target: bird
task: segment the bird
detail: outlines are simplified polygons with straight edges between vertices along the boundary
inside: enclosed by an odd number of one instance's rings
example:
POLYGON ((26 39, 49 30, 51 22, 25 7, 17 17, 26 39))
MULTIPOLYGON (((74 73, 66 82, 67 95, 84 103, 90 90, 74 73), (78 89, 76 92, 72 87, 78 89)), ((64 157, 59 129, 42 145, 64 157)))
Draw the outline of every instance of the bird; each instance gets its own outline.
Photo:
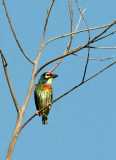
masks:
POLYGON ((51 108, 51 104, 53 97, 53 92, 52 87, 51 85, 54 78, 58 77, 59 76, 50 72, 46 72, 41 75, 39 80, 37 84, 36 85, 34 93, 34 96, 36 108, 36 115, 42 116, 42 123, 44 124, 48 124, 48 117, 47 119, 50 110, 51 108), (43 109, 40 113, 39 110, 40 110, 43 109), (44 109, 42 108, 47 107, 44 109))

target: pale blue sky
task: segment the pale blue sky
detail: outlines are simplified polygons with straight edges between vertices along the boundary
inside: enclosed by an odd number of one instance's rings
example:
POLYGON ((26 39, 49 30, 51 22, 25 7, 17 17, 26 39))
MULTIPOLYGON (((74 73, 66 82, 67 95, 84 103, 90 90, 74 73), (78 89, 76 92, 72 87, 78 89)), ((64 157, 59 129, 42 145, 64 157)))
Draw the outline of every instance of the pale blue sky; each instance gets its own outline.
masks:
MULTIPOLYGON (((104 72, 86 83, 65 97, 54 103, 48 118, 48 125, 42 125, 41 118, 35 117, 22 131, 17 141, 11 160, 33 160, 31 159, 51 160, 116 160, 116 95, 115 74, 116 70, 115 65, 104 72)), ((7 9, 17 36, 22 47, 29 57, 33 60, 36 58, 40 45, 45 20, 47 13, 46 9, 49 8, 51 0, 30 0, 26 1, 22 0, 6 0, 7 9)), ((0 44, 0 48, 3 52, 8 63, 8 70, 15 94, 20 107, 23 105, 27 91, 33 67, 24 57, 20 51, 13 36, 8 23, 2 3, 0 1, 0 35, 1 39, 0 44)), ((4 73, 1 58, 0 61, 0 139, 0 160, 4 160, 13 131, 16 119, 16 113, 4 73)), ((79 83, 80 83, 82 78, 85 64, 85 59, 73 56, 68 56, 54 72, 60 76, 53 81, 54 98, 56 98, 79 83)), ((79 4, 83 9, 86 8, 84 15, 89 27, 94 27, 112 23, 116 18, 116 1, 112 0, 108 1, 104 0, 99 0, 95 1, 91 0, 80 0, 79 4)), ((56 0, 51 13, 46 34, 45 41, 57 36, 65 34, 70 32, 70 20, 68 6, 68 0, 56 0)), ((69 37, 55 41, 46 46, 43 51, 38 68, 46 62, 61 55, 64 51, 69 41, 69 37)), ((90 61, 87 72, 86 78, 94 74, 109 64, 116 60, 116 56, 112 59, 107 61, 90 61)), ((114 50, 97 50, 91 49, 90 53, 92 58, 107 58, 115 55, 116 51, 114 50)), ((79 33, 74 39, 71 48, 72 49, 87 42, 88 38, 86 33, 79 33)), ((110 37, 96 43, 92 46, 115 46, 116 42, 116 37, 115 34, 110 37)), ((35 105, 33 96, 33 92, 24 117, 24 122, 35 113, 35 105)), ((74 23, 73 28, 75 28, 79 18, 79 13, 75 4, 75 1, 73 0, 74 14, 74 23)), ((38 81, 39 77, 43 72, 47 71, 53 67, 55 63, 53 63, 41 71, 42 72, 36 78, 35 83, 38 81)), ((91 38, 100 33, 103 29, 95 31, 91 31, 91 38)), ((77 53, 86 56, 88 51, 85 49, 77 53)), ((81 21, 79 30, 86 28, 81 21)), ((116 27, 115 26, 106 33, 114 31, 116 27)))

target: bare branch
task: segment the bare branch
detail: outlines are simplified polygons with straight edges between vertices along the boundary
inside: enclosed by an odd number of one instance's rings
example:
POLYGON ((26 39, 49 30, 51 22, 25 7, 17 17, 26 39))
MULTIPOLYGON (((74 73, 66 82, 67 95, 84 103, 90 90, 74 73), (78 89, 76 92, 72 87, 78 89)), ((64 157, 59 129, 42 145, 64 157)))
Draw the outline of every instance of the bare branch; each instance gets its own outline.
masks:
POLYGON ((45 23, 43 34, 41 44, 42 46, 44 41, 46 31, 49 18, 53 4, 54 4, 55 0, 52 0, 51 3, 50 7, 51 8, 47 9, 47 17, 45 23))
POLYGON ((52 103, 53 103, 62 98, 63 97, 77 88, 88 81, 101 73, 107 69, 112 66, 116 63, 116 61, 114 61, 114 62, 104 68, 92 76, 82 82, 71 89, 59 97, 52 101, 52 103))
POLYGON ((79 6, 77 2, 77 0, 75 0, 75 1, 77 5, 77 7, 82 17, 84 23, 88 31, 88 52, 87 59, 84 71, 84 73, 82 81, 84 81, 87 69, 89 60, 90 50, 90 31, 86 21, 83 15, 82 10, 79 6))
POLYGON ((80 15, 79 21, 75 29, 75 33, 76 32, 79 26, 80 22, 82 18, 83 13, 85 12, 86 8, 82 11, 82 15, 80 15))
POLYGON ((22 113, 20 112, 17 118, 17 119, 13 133, 9 146, 8 151, 6 157, 6 159, 4 160, 10 160, 13 152, 14 146, 15 148, 16 141, 18 137, 20 132, 20 128, 22 120, 22 113))
MULTIPOLYGON (((95 77, 104 71, 112 66, 116 63, 116 61, 114 61, 114 62, 104 68, 92 76, 78 84, 78 85, 75 86, 71 89, 66 92, 54 100, 48 105, 50 105, 54 103, 60 99, 68 94, 74 90, 79 87, 83 84, 95 77)), ((36 114, 32 115, 21 127, 20 130, 22 130, 33 118, 37 115, 36 114)), ((40 110, 38 111, 40 112, 46 108, 48 106, 46 106, 40 110)))
MULTIPOLYGON (((89 56, 89 60, 104 61, 107 60, 114 58, 114 56, 111 57, 98 59, 94 58, 90 58, 89 56)), ((88 58, 80 55, 78 55, 74 53, 71 55, 73 55, 86 59, 88 58)))
MULTIPOLYGON (((53 38, 44 43, 44 45, 42 46, 44 46, 53 41, 58 39, 66 37, 71 35, 76 34, 83 32, 88 31, 88 29, 83 29, 85 30, 82 30, 70 33, 56 37, 53 38)), ((98 26, 100 27, 89 28, 89 32, 91 30, 94 30, 104 28, 110 26, 112 24, 106 24, 108 25, 98 26)))
MULTIPOLYGON (((30 121, 37 115, 35 114, 29 118, 20 128, 20 131, 25 127, 28 122, 29 124, 29 120, 30 121)), ((40 112, 40 111, 39 110, 39 112, 40 112)))
MULTIPOLYGON (((116 49, 116 47, 98 47, 90 46, 90 48, 95 49, 116 49)), ((88 48, 88 46, 85 47, 88 48)))
POLYGON ((94 42, 98 41, 111 35, 115 33, 116 33, 116 31, 115 31, 111 32, 111 33, 104 36, 100 38, 95 40, 94 42))
POLYGON ((96 36, 91 40, 91 44, 92 43, 103 34, 110 28, 114 25, 116 24, 116 20, 108 26, 105 30, 96 36))
POLYGON ((20 110, 19 106, 15 97, 15 95, 13 91, 13 90, 9 76, 7 69, 7 63, 4 56, 3 52, 0 50, 2 61, 4 70, 8 84, 12 97, 13 101, 14 101, 15 107, 17 111, 18 115, 20 111, 20 110))
POLYGON ((32 63, 33 65, 34 62, 30 59, 28 57, 23 50, 17 38, 16 34, 14 30, 9 16, 7 10, 5 2, 5 0, 3 0, 3 5, 5 9, 6 14, 10 27, 15 39, 19 48, 28 61, 32 63))
MULTIPOLYGON (((73 31, 73 11, 72 4, 72 0, 71 1, 69 0, 69 10, 70 16, 71 28, 71 34, 73 31)), ((72 37, 72 36, 71 35, 71 37, 72 37)))
MULTIPOLYGON (((73 31, 73 13, 72 4, 72 0, 70 3, 70 0, 69 1, 69 10, 70 16, 71 30, 71 34, 73 31)), ((69 51, 73 38, 73 35, 71 35, 70 38, 70 40, 66 48, 64 53, 63 54, 63 55, 67 54, 67 51, 69 51)), ((60 59, 59 60, 55 65, 50 71, 51 72, 53 72, 58 66, 62 61, 63 59, 64 58, 60 59)))

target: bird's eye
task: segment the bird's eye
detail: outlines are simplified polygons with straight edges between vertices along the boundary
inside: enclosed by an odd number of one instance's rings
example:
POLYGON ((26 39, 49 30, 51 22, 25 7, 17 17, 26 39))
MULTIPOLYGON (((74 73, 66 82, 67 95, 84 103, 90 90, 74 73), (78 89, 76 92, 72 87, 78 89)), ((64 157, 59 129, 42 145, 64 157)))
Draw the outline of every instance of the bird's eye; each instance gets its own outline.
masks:
POLYGON ((46 73, 45 78, 49 79, 48 78, 50 77, 49 73, 46 73))
POLYGON ((49 73, 47 73, 46 76, 49 76, 49 73))

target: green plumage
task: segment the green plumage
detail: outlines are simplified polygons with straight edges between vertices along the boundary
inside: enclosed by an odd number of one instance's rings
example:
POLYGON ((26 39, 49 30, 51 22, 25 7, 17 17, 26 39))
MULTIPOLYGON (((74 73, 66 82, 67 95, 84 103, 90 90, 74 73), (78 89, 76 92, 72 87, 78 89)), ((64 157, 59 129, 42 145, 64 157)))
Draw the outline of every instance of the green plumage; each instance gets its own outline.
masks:
MULTIPOLYGON (((34 96, 35 94, 36 109, 39 110, 43 108, 48 104, 52 102, 52 90, 48 91, 45 89, 43 89, 43 84, 38 84, 36 88, 35 89, 34 96)), ((47 116, 49 113, 51 106, 48 107, 50 108, 45 108, 45 109, 41 111, 42 119, 43 124, 47 124, 48 123, 47 120, 47 116)))
MULTIPOLYGON (((50 72, 47 72, 45 73, 41 76, 39 81, 36 87, 34 92, 34 96, 35 100, 36 108, 38 111, 46 106, 50 103, 52 102, 53 93, 52 90, 51 84, 53 80, 53 78, 55 78, 58 76, 56 75, 55 75, 50 72)), ((43 109, 39 115, 42 116, 42 122, 43 124, 47 124, 48 123, 47 118, 48 115, 51 107, 51 104, 50 106, 45 108, 46 109, 43 109)))

